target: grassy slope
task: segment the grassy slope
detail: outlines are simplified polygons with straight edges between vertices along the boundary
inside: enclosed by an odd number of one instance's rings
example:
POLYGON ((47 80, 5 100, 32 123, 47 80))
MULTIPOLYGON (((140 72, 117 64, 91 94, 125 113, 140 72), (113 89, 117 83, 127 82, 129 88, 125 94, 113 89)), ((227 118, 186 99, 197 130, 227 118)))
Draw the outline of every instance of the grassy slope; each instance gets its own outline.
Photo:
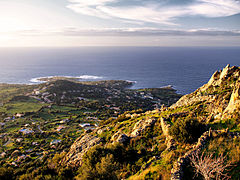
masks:
MULTIPOLYGON (((161 131, 159 118, 163 117, 168 119, 170 124, 173 125, 179 121, 183 121, 186 119, 195 119, 204 124, 209 128, 219 130, 228 128, 230 132, 240 132, 240 115, 238 111, 231 114, 231 118, 214 118, 214 114, 216 115, 222 112, 223 110, 229 102, 231 94, 237 81, 236 77, 229 76, 221 85, 216 87, 210 86, 207 90, 203 91, 200 89, 191 94, 186 96, 189 99, 196 96, 215 96, 215 100, 211 103, 206 100, 204 101, 196 101, 187 105, 184 105, 180 107, 170 108, 160 113, 156 113, 150 112, 141 114, 137 117, 130 119, 126 112, 122 117, 115 120, 106 121, 105 126, 110 127, 110 131, 104 133, 100 135, 103 138, 109 143, 111 138, 116 132, 120 132, 128 134, 132 129, 136 122, 140 121, 141 119, 152 118, 158 118, 158 121, 153 128, 146 131, 138 137, 131 140, 130 144, 126 145, 125 149, 132 149, 136 151, 138 159, 131 163, 134 170, 126 172, 123 168, 119 171, 125 171, 126 174, 130 175, 129 179, 157 179, 161 177, 165 179, 169 179, 170 171, 175 161, 181 156, 191 149, 195 142, 192 144, 188 144, 180 142, 177 142, 175 150, 165 151, 166 146, 164 141, 161 141, 162 134, 161 131), (143 168, 153 156, 159 156, 161 159, 154 161, 147 169, 143 168), (140 151, 144 149, 145 153, 143 155, 140 151), (153 152, 153 148, 155 148, 153 152)), ((229 172, 233 179, 236 179, 240 176, 239 171, 240 155, 239 142, 239 138, 235 139, 229 139, 229 137, 220 137, 210 141, 205 148, 205 152, 213 152, 217 155, 222 153, 228 156, 228 162, 232 163, 232 168, 229 172)), ((191 168, 185 169, 187 175, 192 176, 191 168)), ((127 178, 123 176, 122 178, 127 178)))

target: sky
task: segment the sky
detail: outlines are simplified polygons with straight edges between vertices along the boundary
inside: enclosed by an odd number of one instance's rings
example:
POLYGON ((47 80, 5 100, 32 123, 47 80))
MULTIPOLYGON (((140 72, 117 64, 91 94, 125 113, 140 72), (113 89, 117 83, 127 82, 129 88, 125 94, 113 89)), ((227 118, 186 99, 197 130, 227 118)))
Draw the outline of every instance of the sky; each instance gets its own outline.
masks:
POLYGON ((60 46, 64 47, 73 46, 240 46, 240 0, 0 0, 0 46, 3 47, 60 46))

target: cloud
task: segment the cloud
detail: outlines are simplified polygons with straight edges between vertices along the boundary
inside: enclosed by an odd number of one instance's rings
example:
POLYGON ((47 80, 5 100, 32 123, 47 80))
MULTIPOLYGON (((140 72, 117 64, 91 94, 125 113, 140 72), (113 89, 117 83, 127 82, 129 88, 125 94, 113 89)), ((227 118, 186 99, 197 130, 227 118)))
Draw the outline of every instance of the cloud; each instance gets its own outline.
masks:
POLYGON ((210 29, 201 29, 181 30, 177 30, 179 29, 173 30, 164 29, 152 28, 113 28, 93 29, 77 29, 74 28, 70 29, 66 29, 60 33, 63 35, 68 36, 240 36, 240 31, 238 30, 233 31, 210 29))
POLYGON ((59 29, 53 30, 55 29, 35 30, 25 30, 12 32, 8 32, 8 34, 19 36, 80 36, 84 37, 95 36, 105 36, 128 37, 137 36, 141 37, 148 36, 240 36, 240 30, 232 30, 210 29, 195 29, 185 30, 175 29, 175 30, 152 28, 144 27, 146 28, 105 28, 87 29, 69 28, 59 29))
POLYGON ((230 31, 223 30, 217 29, 203 29, 181 30, 177 29, 173 30, 151 28, 145 27, 147 28, 114 28, 92 29, 64 28, 66 29, 31 29, 19 31, 12 31, 0 32, 0 46, 13 46, 17 47, 22 46, 61 46, 65 47, 70 46, 239 46, 240 34, 240 30, 230 31))
POLYGON ((233 0, 198 0, 199 3, 196 4, 189 7, 191 14, 196 15, 200 15, 208 17, 222 17, 229 16, 240 13, 240 5, 239 1, 233 0))
POLYGON ((191 3, 178 5, 174 4, 162 3, 167 1, 152 0, 150 1, 132 1, 135 2, 130 4, 126 3, 123 3, 123 0, 67 0, 71 3, 67 7, 78 13, 86 15, 93 16, 101 18, 107 18, 118 19, 136 22, 143 22, 163 24, 170 25, 175 25, 174 20, 179 17, 194 16, 200 16, 212 18, 213 17, 222 17, 229 16, 240 13, 240 5, 239 1, 235 0, 194 0, 190 1, 191 3))
POLYGON ((113 0, 80 0, 70 0, 68 1, 75 4, 68 5, 67 7, 78 13, 84 14, 87 15, 99 17, 104 18, 109 18, 109 15, 106 14, 100 11, 98 8, 104 6, 110 2, 113 2, 113 0))
POLYGON ((84 0, 67 0, 70 2, 74 3, 78 3, 82 5, 83 6, 89 6, 100 5, 104 5, 104 4, 116 1, 117 0, 92 0, 88 1, 84 0))

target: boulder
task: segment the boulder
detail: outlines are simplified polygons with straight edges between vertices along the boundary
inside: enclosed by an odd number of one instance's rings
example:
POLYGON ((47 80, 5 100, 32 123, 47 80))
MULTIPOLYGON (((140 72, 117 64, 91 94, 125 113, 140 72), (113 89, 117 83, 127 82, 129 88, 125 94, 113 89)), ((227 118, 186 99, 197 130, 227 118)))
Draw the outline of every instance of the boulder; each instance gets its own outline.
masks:
POLYGON ((5 158, 7 154, 4 152, 3 151, 0 155, 1 158, 5 158))
POLYGON ((64 158, 63 157, 62 163, 63 165, 67 165, 76 167, 80 166, 82 162, 82 158, 85 153, 91 148, 99 144, 103 141, 103 139, 92 135, 90 134, 85 134, 85 135, 79 138, 74 142, 70 148, 70 149, 64 158))
POLYGON ((154 123, 155 125, 156 119, 154 118, 146 118, 148 119, 143 119, 137 122, 134 127, 130 135, 130 137, 134 137, 133 138, 138 136, 143 132, 147 129, 145 128, 151 127, 154 123))
POLYGON ((223 114, 235 113, 233 112, 238 111, 240 110, 240 82, 237 82, 233 91, 231 95, 230 101, 227 107, 224 111, 223 114))
POLYGON ((21 155, 21 152, 18 150, 16 150, 12 152, 11 157, 15 157, 21 155))
POLYGON ((118 132, 114 134, 111 139, 111 142, 115 142, 124 143, 128 142, 130 139, 130 137, 129 137, 125 134, 118 132))

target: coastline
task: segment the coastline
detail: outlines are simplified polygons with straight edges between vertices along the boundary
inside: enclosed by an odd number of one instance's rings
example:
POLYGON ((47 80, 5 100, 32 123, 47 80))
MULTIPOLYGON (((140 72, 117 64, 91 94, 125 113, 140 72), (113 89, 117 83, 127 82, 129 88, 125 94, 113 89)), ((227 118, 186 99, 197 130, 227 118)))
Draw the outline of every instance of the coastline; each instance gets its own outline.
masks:
POLYGON ((24 85, 37 85, 55 81, 59 80, 63 80, 84 83, 104 82, 118 81, 122 81, 128 83, 132 83, 127 86, 124 88, 133 90, 152 89, 163 89, 174 90, 176 93, 181 94, 174 85, 168 85, 157 87, 137 87, 139 88, 133 87, 138 83, 137 81, 127 80, 120 80, 106 79, 105 77, 92 75, 71 76, 67 76, 61 75, 59 76, 58 75, 54 76, 45 76, 33 78, 32 77, 29 81, 29 83, 1 83, 0 81, 0 85, 24 85))

